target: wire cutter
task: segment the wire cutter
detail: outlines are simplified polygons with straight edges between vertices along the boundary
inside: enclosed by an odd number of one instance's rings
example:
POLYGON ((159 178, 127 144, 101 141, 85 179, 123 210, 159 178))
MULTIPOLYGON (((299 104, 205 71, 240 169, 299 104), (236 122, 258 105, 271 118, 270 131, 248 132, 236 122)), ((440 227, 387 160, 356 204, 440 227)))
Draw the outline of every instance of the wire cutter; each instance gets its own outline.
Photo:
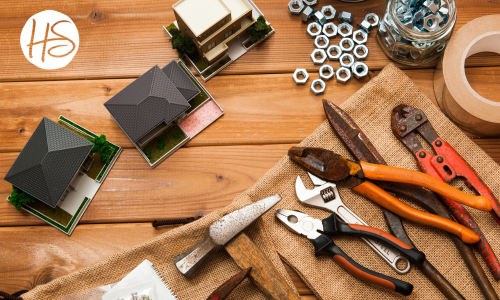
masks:
MULTIPOLYGON (((492 205, 491 215, 500 224, 500 206, 497 199, 493 194, 486 184, 460 154, 449 144, 439 137, 424 113, 421 110, 402 104, 393 109, 391 120, 391 127, 394 134, 414 155, 420 170, 444 182, 449 183, 455 178, 459 177, 464 179, 467 186, 473 190, 477 195, 482 195, 489 199, 492 205), (436 155, 432 154, 423 147, 417 137, 417 132, 432 147, 436 155)), ((440 197, 443 203, 453 215, 458 222, 476 232, 479 236, 480 240, 475 246, 485 261, 493 275, 496 281, 500 281, 500 264, 489 243, 477 224, 472 217, 462 205, 444 197, 440 197)))
POLYGON ((459 202, 466 204, 471 207, 487 211, 491 210, 491 203, 483 196, 473 196, 458 190, 431 176, 420 172, 375 164, 351 161, 329 150, 318 148, 293 147, 287 152, 290 158, 316 176, 329 181, 345 181, 348 187, 394 213, 412 221, 442 229, 458 236, 466 243, 477 243, 480 238, 475 232, 453 221, 415 209, 405 204, 373 183, 367 180, 368 179, 406 183, 425 187, 459 202))
POLYGON ((395 291, 406 296, 412 293, 413 288, 412 284, 373 271, 362 266, 353 260, 334 243, 331 238, 325 235, 335 236, 340 235, 350 235, 366 237, 371 239, 375 239, 387 245, 396 249, 409 258, 421 264, 425 259, 425 254, 417 249, 411 247, 395 237, 377 229, 369 226, 342 223, 338 221, 335 213, 328 217, 322 220, 313 218, 304 213, 282 209, 277 209, 275 215, 289 230, 298 234, 306 236, 314 245, 316 256, 325 255, 332 257, 341 267, 356 277, 367 282, 395 291))

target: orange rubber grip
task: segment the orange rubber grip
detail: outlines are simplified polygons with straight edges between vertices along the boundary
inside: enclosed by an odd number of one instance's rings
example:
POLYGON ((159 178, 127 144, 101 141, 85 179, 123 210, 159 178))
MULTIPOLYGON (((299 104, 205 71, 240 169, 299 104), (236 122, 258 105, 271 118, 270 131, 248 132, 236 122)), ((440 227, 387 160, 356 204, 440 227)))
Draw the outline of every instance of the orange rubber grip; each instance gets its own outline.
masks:
POLYGON ((407 205, 397 199, 373 183, 366 180, 365 182, 353 188, 353 190, 392 212, 402 217, 411 221, 441 229, 456 235, 461 238, 464 243, 472 244, 477 242, 481 239, 474 231, 464 226, 443 217, 418 210, 407 205))
POLYGON ((334 255, 336 256, 331 257, 344 269, 356 277, 367 282, 395 291, 396 287, 394 283, 386 279, 375 276, 358 268, 343 257, 339 255, 334 255))
POLYGON ((364 162, 360 162, 365 177, 374 180, 387 181, 411 184, 427 188, 459 203, 484 211, 492 211, 492 206, 490 200, 483 196, 475 196, 468 194, 453 187, 440 180, 421 172, 410 170, 364 162))
POLYGON ((394 236, 387 233, 378 229, 369 226, 354 224, 346 224, 350 227, 356 230, 361 231, 367 231, 385 238, 386 239, 392 242, 398 246, 404 249, 412 249, 412 247, 408 245, 399 239, 394 236))

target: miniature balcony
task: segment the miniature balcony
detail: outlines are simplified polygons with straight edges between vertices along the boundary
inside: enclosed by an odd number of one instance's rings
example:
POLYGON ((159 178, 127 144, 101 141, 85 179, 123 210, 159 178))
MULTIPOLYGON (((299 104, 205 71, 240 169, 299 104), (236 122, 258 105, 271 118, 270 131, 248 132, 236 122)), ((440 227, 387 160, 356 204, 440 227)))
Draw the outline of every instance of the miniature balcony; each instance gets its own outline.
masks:
POLYGON ((241 28, 226 39, 218 45, 216 46, 208 52, 204 53, 204 57, 209 63, 210 64, 211 63, 223 55, 228 48, 228 44, 229 44, 236 39, 250 26, 256 21, 251 18, 253 17, 247 17, 241 20, 241 28))

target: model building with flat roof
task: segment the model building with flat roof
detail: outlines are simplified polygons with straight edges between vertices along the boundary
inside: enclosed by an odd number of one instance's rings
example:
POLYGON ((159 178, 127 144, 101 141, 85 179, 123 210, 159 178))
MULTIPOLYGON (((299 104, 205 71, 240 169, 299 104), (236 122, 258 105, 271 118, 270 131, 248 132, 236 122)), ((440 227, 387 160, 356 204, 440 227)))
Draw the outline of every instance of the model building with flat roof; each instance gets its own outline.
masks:
POLYGON ((192 39, 200 56, 209 64, 213 63, 227 52, 229 44, 234 41, 244 33, 246 29, 256 22, 252 15, 252 9, 246 0, 181 0, 173 5, 174 12, 178 25, 180 31, 192 39))

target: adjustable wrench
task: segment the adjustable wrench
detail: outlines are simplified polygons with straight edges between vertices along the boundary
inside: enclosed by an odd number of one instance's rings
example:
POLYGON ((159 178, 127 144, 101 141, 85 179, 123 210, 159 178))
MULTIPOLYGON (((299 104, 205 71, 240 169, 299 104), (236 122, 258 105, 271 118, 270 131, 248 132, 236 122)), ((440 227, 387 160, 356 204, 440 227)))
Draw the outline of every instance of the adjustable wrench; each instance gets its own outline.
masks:
MULTIPOLYGON (((340 197, 335 183, 325 181, 315 176, 308 172, 310 178, 315 186, 312 190, 308 190, 305 186, 300 176, 297 177, 295 187, 297 196, 303 205, 309 206, 318 207, 328 211, 336 213, 344 222, 352 224, 369 225, 349 209, 342 201, 340 197)), ((375 240, 364 238, 362 239, 395 270, 400 274, 405 274, 411 269, 410 261, 399 253, 375 240), (406 267, 402 270, 398 268, 397 263, 399 260, 406 262, 406 267)))

